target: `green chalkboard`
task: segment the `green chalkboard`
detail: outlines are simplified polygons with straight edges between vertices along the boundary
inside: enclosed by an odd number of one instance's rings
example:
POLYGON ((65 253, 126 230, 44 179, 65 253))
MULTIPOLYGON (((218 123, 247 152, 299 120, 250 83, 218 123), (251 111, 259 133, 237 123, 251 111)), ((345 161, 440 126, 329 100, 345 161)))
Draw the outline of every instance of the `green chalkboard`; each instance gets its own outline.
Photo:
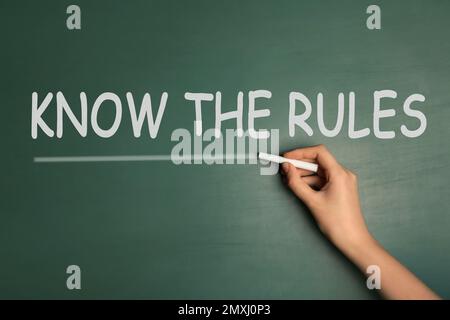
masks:
MULTIPOLYGON (((5 1, 0 2, 0 106, 1 167, 0 192, 0 298, 178 298, 270 298, 277 299, 334 298, 371 299, 379 296, 366 288, 364 277, 320 235, 304 206, 284 187, 278 175, 260 175, 260 165, 176 165, 169 161, 66 162, 35 162, 36 157, 151 155, 169 155, 174 145, 170 136, 177 127, 193 132, 194 104, 183 97, 186 92, 222 93, 223 110, 235 110, 238 92, 244 92, 244 129, 247 125, 247 93, 253 90, 270 90, 272 99, 258 100, 259 108, 269 108, 271 115, 255 121, 257 128, 279 129, 280 151, 324 142, 342 163, 359 174, 362 207, 370 230, 385 247, 443 297, 450 298, 450 150, 450 38, 449 1, 377 1, 277 1, 273 0, 223 1, 75 1, 81 10, 81 29, 68 29, 66 9, 73 1, 5 1), (86 92, 89 113, 96 98, 104 92, 114 92, 123 103, 123 118, 117 131, 110 139, 97 136, 89 124, 86 137, 82 137, 65 117, 63 137, 49 137, 39 128, 36 140, 32 136, 32 92, 38 93, 40 103, 47 93, 62 92, 77 118, 80 114, 80 92, 86 92), (327 138, 317 128, 316 95, 320 92, 324 97, 326 123, 331 128, 336 118, 338 93, 356 93, 355 127, 372 129, 370 135, 357 139, 349 138, 347 119, 339 135, 327 138), (145 125, 140 138, 134 137, 125 93, 132 92, 138 105, 147 91, 156 107, 163 91, 168 93, 167 107, 156 138, 152 140, 145 125), (294 137, 289 134, 289 92, 301 92, 312 100, 311 137, 297 126, 294 137), (395 89, 398 98, 383 100, 383 107, 396 110, 396 116, 382 120, 382 129, 396 131, 394 139, 380 139, 373 134, 373 91, 395 89), (427 129, 415 139, 401 134, 401 124, 416 129, 419 121, 402 113, 404 100, 413 93, 424 95, 426 101, 413 106, 426 116, 427 129), (82 290, 67 290, 67 266, 76 264, 81 268, 82 290), (366 7, 376 3, 381 9, 381 29, 368 29, 366 7)), ((99 112, 98 120, 102 127, 109 127, 115 118, 111 102, 99 112)), ((203 108, 203 127, 214 127, 214 102, 207 102, 203 108)), ((56 130, 56 104, 53 99, 45 113, 46 124, 56 130)), ((236 127, 234 121, 226 121, 223 126, 236 127)))

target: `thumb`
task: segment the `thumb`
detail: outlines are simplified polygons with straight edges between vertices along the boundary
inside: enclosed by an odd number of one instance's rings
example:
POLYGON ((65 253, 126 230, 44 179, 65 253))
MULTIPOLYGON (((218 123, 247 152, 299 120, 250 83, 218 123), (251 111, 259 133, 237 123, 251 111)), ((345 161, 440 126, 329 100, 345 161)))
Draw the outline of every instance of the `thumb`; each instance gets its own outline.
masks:
POLYGON ((301 178, 296 169, 292 164, 288 163, 283 163, 282 168, 285 172, 288 186, 294 193, 298 197, 305 203, 309 203, 315 195, 315 191, 301 178))

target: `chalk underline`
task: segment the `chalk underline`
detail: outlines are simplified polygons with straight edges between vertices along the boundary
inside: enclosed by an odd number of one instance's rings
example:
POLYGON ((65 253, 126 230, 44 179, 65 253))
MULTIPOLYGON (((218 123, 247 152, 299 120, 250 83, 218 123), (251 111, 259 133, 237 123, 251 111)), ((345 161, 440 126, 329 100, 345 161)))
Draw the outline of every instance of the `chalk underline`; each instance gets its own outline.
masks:
POLYGON ((224 155, 209 156, 199 155, 183 156, 161 155, 121 155, 99 156, 56 156, 34 157, 32 162, 39 163, 82 162, 128 162, 151 161, 196 161, 204 160, 208 161, 227 160, 257 160, 257 154, 226 154, 224 155))

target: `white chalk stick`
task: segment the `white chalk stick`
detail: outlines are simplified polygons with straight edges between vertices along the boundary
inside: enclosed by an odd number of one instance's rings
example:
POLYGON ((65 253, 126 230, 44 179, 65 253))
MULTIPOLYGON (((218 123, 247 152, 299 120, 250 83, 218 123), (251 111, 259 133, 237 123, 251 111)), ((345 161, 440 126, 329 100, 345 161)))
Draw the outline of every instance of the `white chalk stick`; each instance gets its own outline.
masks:
POLYGON ((280 164, 286 162, 290 163, 296 167, 297 168, 306 170, 314 172, 317 172, 318 168, 318 165, 314 163, 307 162, 299 160, 291 159, 276 155, 260 152, 259 151, 258 156, 260 159, 278 163, 280 164))

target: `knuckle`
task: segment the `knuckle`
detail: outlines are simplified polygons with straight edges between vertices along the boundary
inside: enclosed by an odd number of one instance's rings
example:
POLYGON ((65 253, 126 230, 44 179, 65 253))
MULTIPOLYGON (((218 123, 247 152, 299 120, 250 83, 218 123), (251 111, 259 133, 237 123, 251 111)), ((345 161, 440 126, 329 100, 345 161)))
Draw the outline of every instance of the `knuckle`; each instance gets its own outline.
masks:
POLYGON ((288 178, 287 183, 287 184, 289 188, 293 188, 295 186, 295 182, 293 178, 288 178))
POLYGON ((327 145, 321 144, 319 145, 318 146, 318 151, 323 154, 331 154, 331 153, 326 146, 327 145))
POLYGON ((350 170, 348 171, 351 178, 355 180, 358 178, 356 173, 350 170))
POLYGON ((336 177, 341 178, 345 178, 347 177, 347 173, 344 169, 340 168, 337 170, 336 171, 336 177))
POLYGON ((350 183, 356 184, 357 182, 358 177, 357 177, 356 173, 352 172, 354 171, 347 170, 348 179, 350 183))

